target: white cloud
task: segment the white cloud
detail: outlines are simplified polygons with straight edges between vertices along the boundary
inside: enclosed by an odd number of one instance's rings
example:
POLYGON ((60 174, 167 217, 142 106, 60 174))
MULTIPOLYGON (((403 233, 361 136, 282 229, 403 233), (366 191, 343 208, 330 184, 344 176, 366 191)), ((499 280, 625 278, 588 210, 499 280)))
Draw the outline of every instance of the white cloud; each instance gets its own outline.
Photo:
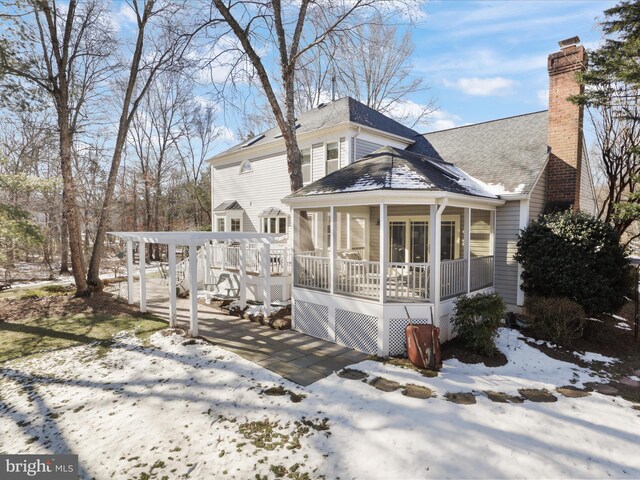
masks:
POLYGON ((498 96, 509 95, 515 84, 513 80, 498 76, 485 78, 475 77, 466 77, 460 78, 456 81, 452 82, 445 80, 445 86, 456 88, 466 94, 474 96, 498 96))
POLYGON ((548 107, 549 94, 549 90, 538 90, 536 93, 539 103, 546 108, 548 107))
POLYGON ((437 110, 430 114, 423 126, 424 132, 438 131, 457 127, 462 124, 461 119, 459 116, 443 110, 437 110))
POLYGON ((466 49, 462 52, 451 52, 431 58, 427 61, 423 59, 417 59, 414 63, 417 69, 432 76, 448 72, 472 76, 507 75, 511 75, 546 69, 547 54, 513 53, 500 53, 488 48, 477 48, 470 50, 466 49))

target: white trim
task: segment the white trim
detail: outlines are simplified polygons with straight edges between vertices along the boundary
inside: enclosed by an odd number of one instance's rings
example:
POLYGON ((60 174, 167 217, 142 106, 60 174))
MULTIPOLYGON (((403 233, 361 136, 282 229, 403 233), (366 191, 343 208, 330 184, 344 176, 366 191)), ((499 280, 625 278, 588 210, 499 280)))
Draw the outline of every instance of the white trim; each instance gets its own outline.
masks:
POLYGON ((299 197, 286 197, 281 200, 282 203, 291 207, 325 208, 329 205, 340 206, 361 206, 369 204, 378 204, 382 202, 396 205, 417 204, 435 204, 437 199, 448 198, 448 206, 469 207, 489 210, 505 204, 505 200, 497 198, 482 197, 439 191, 411 190, 368 190, 370 191, 346 192, 314 195, 299 197))
MULTIPOLYGON (((520 200, 519 223, 519 231, 527 227, 529 223, 529 207, 530 203, 529 200, 520 200)), ((518 286, 517 291, 516 302, 518 306, 522 306, 524 303, 524 291, 522 290, 521 279, 521 275, 523 271, 522 267, 520 263, 518 263, 517 270, 517 282, 518 286)))
MULTIPOLYGON (((344 132, 343 136, 349 136, 348 130, 352 129, 371 133, 377 136, 397 141, 408 146, 414 144, 415 140, 405 137, 380 130, 353 122, 348 121, 335 124, 328 127, 324 127, 296 134, 296 136, 299 142, 304 140, 322 135, 329 135, 335 132, 344 132)), ((245 155, 250 151, 252 156, 257 152, 285 144, 283 138, 276 138, 272 140, 258 145, 248 145, 244 147, 236 145, 230 148, 238 148, 231 151, 223 152, 210 158, 206 161, 211 164, 224 160, 228 160, 234 157, 245 155)))

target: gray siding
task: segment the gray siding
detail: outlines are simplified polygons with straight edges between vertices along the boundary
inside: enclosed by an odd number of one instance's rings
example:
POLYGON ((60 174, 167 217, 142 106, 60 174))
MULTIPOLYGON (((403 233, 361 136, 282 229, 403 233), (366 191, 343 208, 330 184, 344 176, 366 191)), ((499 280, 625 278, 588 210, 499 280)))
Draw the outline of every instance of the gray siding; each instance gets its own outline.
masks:
POLYGON ((545 168, 531 192, 529 210, 529 220, 535 220, 544 211, 546 196, 546 187, 547 169, 545 168))
POLYGON ((354 153, 355 154, 354 161, 360 159, 370 153, 383 147, 383 145, 357 138, 354 139, 355 144, 354 153))
POLYGON ((515 305, 517 300, 518 272, 518 263, 512 258, 516 251, 516 245, 519 229, 520 201, 509 201, 502 206, 497 208, 496 215, 495 258, 495 289, 503 298, 506 303, 515 305))

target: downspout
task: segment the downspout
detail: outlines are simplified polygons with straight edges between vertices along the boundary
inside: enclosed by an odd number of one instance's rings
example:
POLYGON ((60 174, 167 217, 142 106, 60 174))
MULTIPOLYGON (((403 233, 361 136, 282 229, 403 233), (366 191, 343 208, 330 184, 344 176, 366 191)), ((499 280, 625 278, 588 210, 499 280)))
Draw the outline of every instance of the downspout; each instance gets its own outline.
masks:
POLYGON ((432 292, 434 308, 433 306, 434 319, 434 324, 437 320, 439 326, 440 313, 441 281, 441 220, 442 214, 448 203, 448 198, 444 197, 442 202, 437 208, 433 219, 434 221, 434 248, 432 266, 433 264, 433 270, 432 274, 433 280, 433 290, 432 292))

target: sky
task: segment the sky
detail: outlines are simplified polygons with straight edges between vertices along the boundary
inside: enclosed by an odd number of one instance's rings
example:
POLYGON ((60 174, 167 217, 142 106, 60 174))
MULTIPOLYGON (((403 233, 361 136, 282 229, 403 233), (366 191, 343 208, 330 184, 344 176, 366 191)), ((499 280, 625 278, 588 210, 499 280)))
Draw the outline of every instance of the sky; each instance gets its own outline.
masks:
MULTIPOLYGON (((615 1, 593 0, 501 0, 495 1, 473 0, 429 0, 418 15, 412 28, 415 49, 411 61, 414 75, 423 78, 430 90, 411 95, 399 109, 417 109, 433 100, 438 108, 425 123, 413 127, 420 132, 439 130, 547 109, 548 94, 547 55, 559 50, 558 41, 577 35, 588 49, 597 48, 601 42, 602 36, 598 23, 603 17, 603 11, 615 5, 615 1)), ((219 113, 218 128, 224 132, 211 154, 217 153, 239 142, 237 120, 223 111, 219 113)), ((133 20, 132 13, 123 0, 114 0, 114 19, 119 28, 127 29, 133 20)), ((200 91, 203 101, 207 101, 207 83, 217 80, 206 72, 202 72, 200 91)), ((407 22, 405 17, 399 17, 399 23, 407 22)))
MULTIPOLYGON (((437 0, 427 3, 423 17, 417 23, 414 33, 415 48, 413 63, 415 73, 424 77, 432 87, 428 93, 434 97, 439 108, 426 130, 436 130, 547 109, 548 103, 547 55, 559 50, 557 41, 577 35, 587 48, 595 48, 600 44, 602 36, 598 23, 603 11, 617 3, 612 1, 586 0, 556 1, 552 0, 524 1, 509 0, 497 1, 471 1, 437 0)), ((423 103, 424 99, 414 98, 415 103, 423 103)))

